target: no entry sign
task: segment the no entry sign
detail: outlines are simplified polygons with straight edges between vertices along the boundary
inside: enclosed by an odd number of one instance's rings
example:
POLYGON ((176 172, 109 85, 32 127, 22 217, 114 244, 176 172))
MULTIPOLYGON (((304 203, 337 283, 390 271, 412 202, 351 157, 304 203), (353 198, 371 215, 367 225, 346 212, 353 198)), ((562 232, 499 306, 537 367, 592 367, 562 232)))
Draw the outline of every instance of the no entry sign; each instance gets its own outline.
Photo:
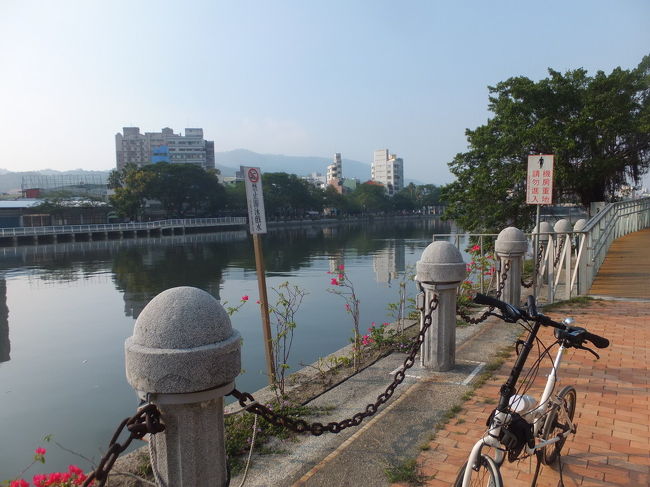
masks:
POLYGON ((247 167, 241 166, 244 176, 250 227, 251 234, 263 234, 267 232, 266 223, 260 168, 252 167, 247 167))

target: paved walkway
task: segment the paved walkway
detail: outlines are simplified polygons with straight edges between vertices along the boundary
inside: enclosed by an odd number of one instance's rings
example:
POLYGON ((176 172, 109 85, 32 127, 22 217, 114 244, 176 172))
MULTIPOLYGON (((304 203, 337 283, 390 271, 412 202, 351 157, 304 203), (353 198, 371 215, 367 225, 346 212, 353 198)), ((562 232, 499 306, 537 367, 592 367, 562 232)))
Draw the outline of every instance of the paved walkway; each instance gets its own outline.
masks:
MULTIPOLYGON (((608 337, 612 343, 608 349, 600 351, 601 360, 597 361, 588 352, 572 350, 567 353, 561 370, 559 387, 568 384, 574 384, 578 392, 576 416, 578 427, 576 436, 570 436, 563 450, 563 473, 565 486, 650 486, 650 381, 649 377, 650 307, 647 303, 615 301, 596 301, 587 308, 572 310, 556 310, 547 313, 553 317, 574 316, 577 322, 595 333, 608 337)), ((426 485, 432 487, 453 485, 459 468, 464 463, 472 445, 484 432, 486 419, 495 406, 499 388, 505 380, 514 361, 512 356, 496 373, 495 377, 478 390, 472 399, 464 403, 462 412, 437 434, 427 450, 418 455, 418 463, 423 474, 429 476, 426 485)), ((529 486, 535 463, 525 460, 518 463, 505 463, 502 469, 504 486, 529 486)), ((547 467, 542 470, 538 482, 539 487, 556 487, 559 477, 558 471, 547 467)), ((531 394, 539 397, 547 369, 541 370, 531 394)), ((545 329, 540 336, 547 341, 552 340, 551 330, 545 329)))
POLYGON ((650 300, 650 229, 645 229, 620 238, 613 242, 589 292, 590 295, 608 296, 620 298, 628 298, 650 300))

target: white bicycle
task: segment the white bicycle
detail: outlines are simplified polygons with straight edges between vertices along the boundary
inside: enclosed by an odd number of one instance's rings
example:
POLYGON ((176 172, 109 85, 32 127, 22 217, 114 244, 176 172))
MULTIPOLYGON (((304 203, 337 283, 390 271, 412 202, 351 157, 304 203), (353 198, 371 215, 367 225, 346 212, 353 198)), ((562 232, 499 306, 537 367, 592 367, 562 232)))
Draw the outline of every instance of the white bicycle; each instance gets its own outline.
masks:
POLYGON ((477 294, 473 301, 500 310, 502 314, 490 313, 507 322, 520 322, 528 332, 526 340, 517 340, 517 358, 508 378, 501 388, 498 405, 488 419, 486 433, 473 447, 467 461, 459 471, 454 487, 486 486, 499 487, 503 485, 500 468, 506 457, 512 462, 534 455, 538 459, 531 486, 535 487, 542 464, 551 465, 558 461, 560 466, 560 485, 562 485, 562 476, 560 452, 568 436, 576 431, 576 425, 573 421, 576 407, 576 389, 567 385, 554 395, 563 354, 569 348, 585 349, 599 358, 598 354, 585 346, 585 342, 591 342, 596 348, 607 348, 610 340, 588 332, 583 328, 572 326, 573 320, 568 318, 560 324, 537 312, 534 298, 529 295, 526 310, 482 294, 477 294), (550 350, 555 344, 560 344, 544 390, 539 401, 526 393, 537 374, 543 357, 551 358, 550 350), (549 347, 544 348, 537 336, 541 325, 554 327, 556 341, 549 347), (540 349, 539 357, 534 363, 517 389, 517 385, 530 351, 536 343, 540 349), (493 451, 492 456, 483 450, 493 451))

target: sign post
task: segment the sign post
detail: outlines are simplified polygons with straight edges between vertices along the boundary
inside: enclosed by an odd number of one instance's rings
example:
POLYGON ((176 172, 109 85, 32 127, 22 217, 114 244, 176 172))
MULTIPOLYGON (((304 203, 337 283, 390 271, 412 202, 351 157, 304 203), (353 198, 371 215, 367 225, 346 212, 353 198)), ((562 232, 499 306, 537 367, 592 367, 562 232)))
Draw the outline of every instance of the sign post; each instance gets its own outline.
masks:
POLYGON ((275 369, 274 365, 267 292, 262 245, 260 235, 267 232, 260 168, 240 166, 244 175, 250 230, 253 238, 260 303, 260 307, 262 319, 266 361, 269 384, 273 385, 275 381, 275 369))
MULTIPOLYGON (((526 193, 526 204, 537 204, 536 215, 536 232, 534 236, 534 257, 536 260, 539 250, 540 220, 540 208, 542 204, 552 204, 554 155, 529 155, 528 159, 526 193)), ((537 272, 533 273, 533 295, 537 297, 537 291, 538 279, 537 272)), ((538 263, 535 261, 536 267, 538 263)))

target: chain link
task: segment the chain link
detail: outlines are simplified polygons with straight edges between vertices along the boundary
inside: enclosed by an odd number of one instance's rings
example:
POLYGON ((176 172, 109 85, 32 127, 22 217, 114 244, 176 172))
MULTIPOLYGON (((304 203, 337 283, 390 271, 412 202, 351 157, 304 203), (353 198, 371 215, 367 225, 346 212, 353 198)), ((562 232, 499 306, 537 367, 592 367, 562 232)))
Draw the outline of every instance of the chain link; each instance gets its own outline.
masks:
POLYGON ((110 441, 108 450, 99 463, 96 469, 88 476, 83 484, 83 487, 88 487, 93 481, 97 481, 96 487, 103 487, 108 479, 108 475, 119 455, 126 450, 134 439, 142 439, 147 433, 154 434, 161 432, 165 430, 165 426, 160 420, 160 412, 154 404, 148 403, 139 408, 134 416, 125 419, 121 422, 110 441), (125 427, 130 432, 129 436, 123 444, 117 442, 118 439, 125 427))
POLYGON ((560 244, 558 248, 557 255, 556 255, 554 260, 553 267, 556 267, 560 259, 566 240, 565 239, 561 239, 560 244))
POLYGON ((273 425, 284 427, 298 433, 309 433, 315 436, 328 432, 336 434, 349 427, 358 426, 366 418, 374 415, 382 405, 386 403, 392 396, 395 390, 404 380, 406 376, 405 372, 414 365, 416 356, 424 341, 426 332, 431 325, 433 312, 438 307, 438 298, 435 294, 430 302, 429 312, 425 315, 422 328, 414 340, 409 354, 404 361, 401 369, 397 371, 393 380, 387 387, 385 391, 377 396, 377 400, 373 403, 368 404, 364 410, 357 413, 350 418, 337 422, 332 422, 325 424, 319 422, 309 423, 301 419, 296 419, 274 412, 269 408, 257 402, 251 394, 234 389, 230 394, 238 400, 241 407, 252 413, 260 416, 273 425))
MULTIPOLYGON (((481 315, 477 318, 473 318, 468 314, 464 312, 461 308, 457 307, 457 313, 462 319, 468 323, 473 324, 477 324, 482 322, 486 320, 490 314, 495 308, 491 306, 481 315)), ((496 294, 496 298, 500 298, 501 296, 507 280, 508 273, 510 269, 510 261, 506 260, 503 267, 503 271, 501 274, 501 278, 497 287, 496 294)))
MULTIPOLYGON (((536 258, 535 268, 534 271, 534 275, 538 275, 539 270, 541 265, 541 261, 543 257, 544 249, 544 248, 543 244, 540 244, 538 250, 536 258)), ((531 288, 534 282, 534 279, 531 279, 531 281, 527 283, 522 278, 521 281, 521 285, 526 288, 531 288)))

